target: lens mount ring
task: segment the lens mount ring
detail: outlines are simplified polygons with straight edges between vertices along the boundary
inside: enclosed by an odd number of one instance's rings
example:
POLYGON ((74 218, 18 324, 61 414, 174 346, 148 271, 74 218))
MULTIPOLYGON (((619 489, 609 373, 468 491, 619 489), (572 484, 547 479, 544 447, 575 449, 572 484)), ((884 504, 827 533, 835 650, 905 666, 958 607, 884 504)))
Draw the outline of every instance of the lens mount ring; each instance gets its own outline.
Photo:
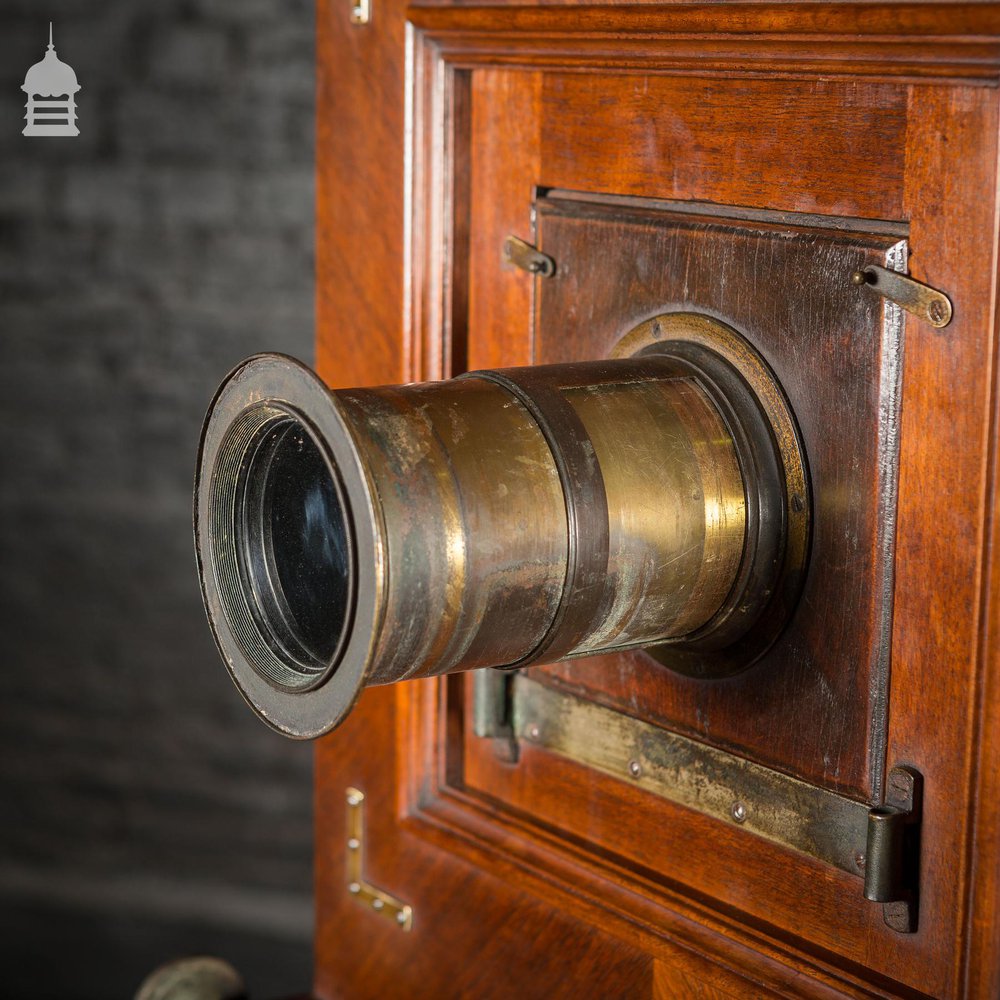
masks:
MULTIPOLYGON (((226 595, 226 604, 243 603, 257 631, 244 637, 251 645, 248 658, 264 677, 279 688, 302 692, 320 686, 337 666, 349 630, 353 610, 356 563, 348 507, 339 475, 330 475, 314 430, 304 415, 274 400, 250 406, 225 435, 220 455, 220 466, 226 464, 224 456, 235 444, 238 473, 232 533, 239 585, 236 591, 226 595), (314 535, 309 551, 291 552, 299 558, 292 574, 288 569, 289 536, 276 542, 275 513, 282 510, 279 486, 291 483, 294 489, 313 488, 308 497, 303 493, 294 499, 312 504, 303 523, 284 518, 287 524, 314 535), (325 568, 329 585, 331 566, 306 565, 309 555, 332 555, 334 548, 341 550, 345 595, 314 593, 325 568), (298 461, 297 475, 281 477, 280 472, 290 459, 298 461), (272 648, 261 655, 251 655, 261 641, 272 648), (304 603, 301 598, 302 583, 313 592, 304 603), (255 428, 248 442, 241 424, 255 428), (335 638, 317 634, 316 624, 335 638), (293 600, 296 584, 301 595, 293 600), (315 611, 322 607, 318 623, 315 611), (336 611, 343 609, 338 623, 336 611)), ((233 557, 228 537, 215 536, 216 560, 233 557)), ((217 476, 212 489, 220 488, 217 476)))
POLYGON ((758 524, 758 538, 746 548, 750 564, 741 568, 745 589, 731 595, 739 609, 754 607, 744 630, 736 629, 732 606, 695 635, 645 648, 645 652, 664 665, 684 675, 707 679, 727 677, 747 669, 771 647, 795 609, 807 572, 812 520, 810 487, 804 445, 790 405, 774 373, 754 347, 732 327, 704 313, 678 312, 658 315, 628 331, 611 351, 611 358, 658 357, 682 363, 708 387, 725 390, 717 402, 736 437, 750 437, 750 446, 741 448, 745 476, 752 476, 747 500, 759 505, 759 516, 747 521, 758 524), (771 465, 778 481, 768 489, 758 490, 771 476, 771 465), (775 549, 773 533, 780 526, 781 544, 775 549))

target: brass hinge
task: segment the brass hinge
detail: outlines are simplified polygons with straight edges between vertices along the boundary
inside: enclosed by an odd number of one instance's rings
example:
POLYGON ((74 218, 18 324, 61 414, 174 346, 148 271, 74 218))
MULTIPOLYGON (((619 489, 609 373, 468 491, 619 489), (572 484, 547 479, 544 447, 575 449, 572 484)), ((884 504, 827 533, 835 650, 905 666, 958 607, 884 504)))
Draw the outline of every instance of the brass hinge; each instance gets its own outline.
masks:
POLYGON ((892 769, 888 777, 884 804, 869 810, 868 823, 864 891, 865 898, 883 904, 883 915, 886 925, 901 933, 913 933, 917 929, 920 849, 920 831, 922 780, 920 774, 912 768, 901 766, 892 769))

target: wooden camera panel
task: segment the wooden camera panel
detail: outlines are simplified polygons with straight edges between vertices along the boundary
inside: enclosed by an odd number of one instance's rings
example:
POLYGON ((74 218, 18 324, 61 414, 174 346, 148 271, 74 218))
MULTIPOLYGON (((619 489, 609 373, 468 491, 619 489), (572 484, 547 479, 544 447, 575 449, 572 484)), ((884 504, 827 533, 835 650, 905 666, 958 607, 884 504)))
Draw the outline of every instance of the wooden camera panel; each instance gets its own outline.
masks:
POLYGON ((652 205, 633 199, 597 198, 551 192, 536 203, 538 244, 558 262, 555 275, 537 281, 534 350, 537 363, 606 356, 632 325, 658 313, 692 311, 713 316, 742 332, 763 355, 784 387, 799 422, 808 462, 814 513, 808 575, 793 620, 762 659, 742 674, 713 682, 683 677, 640 653, 567 662, 538 670, 574 691, 826 787, 867 799, 879 796, 884 747, 896 475, 902 310, 850 282, 852 274, 872 264, 905 269, 905 225, 752 213, 740 220, 717 206, 652 205))
POLYGON ((983 542, 990 523, 993 275, 998 68, 996 14, 977 6, 733 5, 724 18, 708 7, 384 7, 368 34, 352 33, 347 13, 321 3, 321 98, 337 128, 320 126, 320 368, 338 384, 449 376, 461 370, 601 355, 630 326, 669 306, 697 307, 742 329, 780 375, 807 444, 817 508, 814 560, 798 617, 769 655, 747 673, 707 693, 635 655, 536 670, 549 683, 858 800, 878 801, 887 768, 908 763, 924 776, 919 930, 895 933, 853 875, 526 742, 514 764, 472 733, 470 684, 454 678, 368 692, 345 727, 322 743, 317 757, 319 995, 363 982, 362 995, 390 994, 403 981, 412 995, 571 996, 584 975, 597 996, 984 996, 996 982, 989 904, 969 899, 974 878, 996 887, 978 854, 971 824, 993 823, 997 742, 979 716, 989 694, 983 542), (840 275, 853 261, 879 263, 905 238, 912 277, 949 292, 956 316, 945 332, 910 320, 902 351, 878 299, 840 275), (360 909, 345 887, 346 786, 366 790, 366 877, 413 907, 409 934, 360 909), (551 283, 502 266, 501 245, 514 233, 573 264, 551 283), (376 65, 382 76, 348 108, 342 97, 376 65), (834 602, 825 630, 814 602, 834 602), (763 252, 772 277, 753 286, 763 252), (366 183, 344 186, 345 170, 366 183))

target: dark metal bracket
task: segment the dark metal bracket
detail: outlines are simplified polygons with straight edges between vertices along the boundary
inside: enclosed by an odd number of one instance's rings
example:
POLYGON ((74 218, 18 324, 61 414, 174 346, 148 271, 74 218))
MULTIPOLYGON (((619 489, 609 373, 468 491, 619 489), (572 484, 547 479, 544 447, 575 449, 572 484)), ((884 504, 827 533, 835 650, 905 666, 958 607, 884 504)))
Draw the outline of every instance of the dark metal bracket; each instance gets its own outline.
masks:
POLYGON ((864 892, 865 898, 882 904, 885 924, 899 933, 913 933, 917 930, 918 909, 922 783, 921 775, 911 767, 899 766, 889 772, 884 804, 869 810, 868 822, 864 892))
POLYGON ((475 671, 473 675, 473 730, 476 738, 492 738, 496 755, 507 763, 517 763, 519 756, 518 742, 514 730, 514 680, 516 672, 488 668, 475 671))
POLYGON ((864 879, 863 897, 882 904, 885 924, 898 933, 913 933, 917 928, 920 855, 921 775, 912 767, 896 766, 888 773, 884 804, 871 807, 578 697, 545 686, 517 672, 487 669, 474 672, 473 726, 476 737, 492 739, 497 756, 510 764, 518 761, 520 740, 635 784, 653 794, 738 826, 753 834, 818 859, 864 879))

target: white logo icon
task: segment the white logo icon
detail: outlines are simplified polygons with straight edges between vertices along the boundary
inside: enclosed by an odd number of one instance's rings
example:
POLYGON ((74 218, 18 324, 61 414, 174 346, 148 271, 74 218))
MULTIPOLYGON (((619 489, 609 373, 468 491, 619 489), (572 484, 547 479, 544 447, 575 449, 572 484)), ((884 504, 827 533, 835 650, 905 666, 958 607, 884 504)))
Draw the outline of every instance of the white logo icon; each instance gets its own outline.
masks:
POLYGON ((28 70, 22 89, 28 96, 26 107, 26 126, 22 132, 27 136, 77 136, 75 94, 82 89, 72 68, 57 58, 52 39, 52 25, 50 21, 50 33, 48 49, 43 59, 28 70))

